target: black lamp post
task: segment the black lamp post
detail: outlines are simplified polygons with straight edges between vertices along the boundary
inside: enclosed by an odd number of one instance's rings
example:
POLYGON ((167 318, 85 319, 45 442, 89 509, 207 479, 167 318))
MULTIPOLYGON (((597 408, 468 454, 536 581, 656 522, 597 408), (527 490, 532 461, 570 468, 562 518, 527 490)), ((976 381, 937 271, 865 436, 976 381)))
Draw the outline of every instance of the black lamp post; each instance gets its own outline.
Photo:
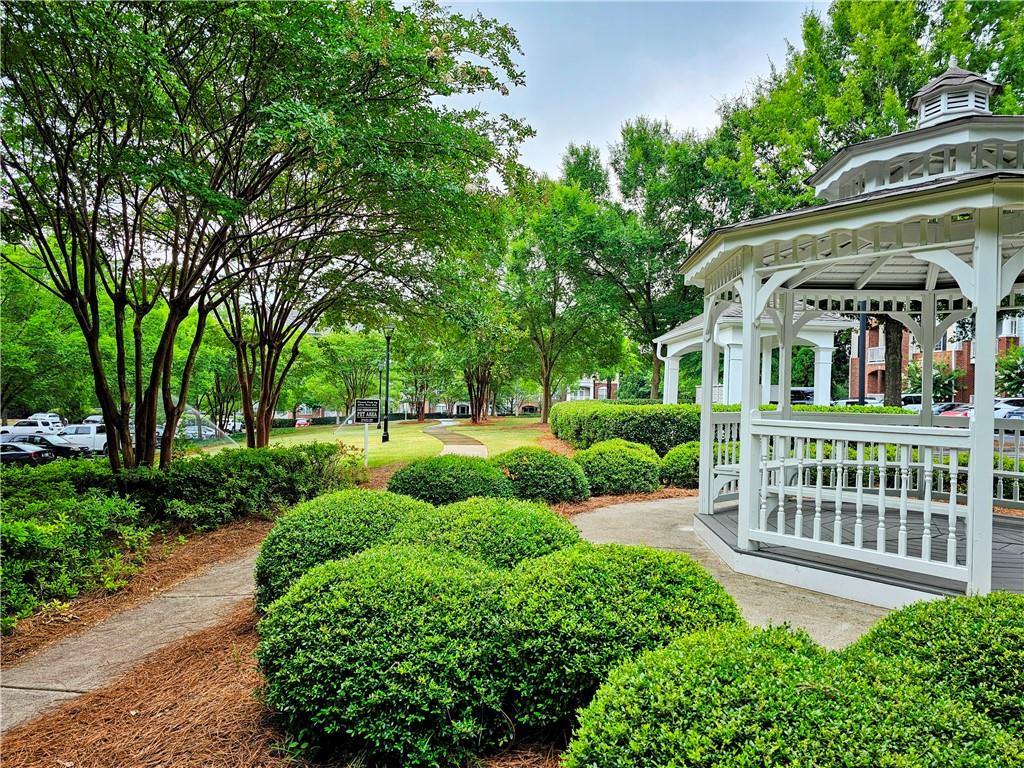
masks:
MULTIPOLYGON (((379 375, 378 388, 378 400, 381 401, 382 390, 382 386, 384 366, 384 362, 378 362, 378 371, 379 375)), ((379 417, 377 426, 377 430, 382 428, 381 411, 379 411, 379 417)))
POLYGON ((390 342, 396 326, 392 323, 388 323, 383 328, 386 341, 385 370, 384 414, 383 419, 383 426, 382 443, 389 443, 389 432, 388 428, 389 414, 389 397, 390 375, 390 342))

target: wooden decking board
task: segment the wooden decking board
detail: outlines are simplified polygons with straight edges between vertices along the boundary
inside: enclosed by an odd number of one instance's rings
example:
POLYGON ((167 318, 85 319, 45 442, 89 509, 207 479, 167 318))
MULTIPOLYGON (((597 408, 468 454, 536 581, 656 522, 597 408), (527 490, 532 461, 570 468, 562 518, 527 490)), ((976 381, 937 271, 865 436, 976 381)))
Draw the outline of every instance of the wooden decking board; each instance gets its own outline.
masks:
MULTIPOLYGON (((857 561, 854 549, 848 559, 808 552, 790 547, 760 545, 756 555, 909 588, 941 594, 963 594, 963 583, 857 561)), ((1024 520, 996 515, 993 521, 993 589, 1024 593, 1024 520)), ((736 550, 737 512, 736 505, 718 506, 714 515, 699 517, 724 543, 736 550)), ((945 562, 948 530, 944 519, 932 519, 932 561, 945 562)), ((923 529, 922 514, 910 512, 907 519, 908 542, 907 551, 910 556, 921 557, 920 536, 923 529)), ((899 511, 888 510, 886 515, 885 550, 891 553, 897 552, 899 532, 899 511)), ((865 508, 862 516, 864 545, 873 549, 877 541, 876 533, 877 519, 874 509, 865 508)), ((844 505, 842 519, 843 543, 852 543, 854 538, 855 507, 844 505)), ((822 504, 822 538, 831 542, 835 515, 834 505, 822 504)), ((966 560, 966 529, 961 520, 957 526, 957 562, 962 566, 966 560)), ((813 531, 813 504, 810 511, 805 507, 802 529, 808 539, 813 531)), ((795 506, 791 503, 785 511, 786 531, 791 534, 795 527, 795 506)), ((777 512, 769 515, 769 530, 776 531, 777 512)))

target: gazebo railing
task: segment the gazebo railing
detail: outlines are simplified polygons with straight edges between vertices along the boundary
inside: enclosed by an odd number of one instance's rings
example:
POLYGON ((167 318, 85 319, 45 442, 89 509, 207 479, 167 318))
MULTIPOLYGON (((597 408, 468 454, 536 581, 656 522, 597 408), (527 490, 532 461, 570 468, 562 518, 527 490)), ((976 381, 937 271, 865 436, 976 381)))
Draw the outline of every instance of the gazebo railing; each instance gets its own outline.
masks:
POLYGON ((740 436, 740 414, 737 410, 712 413, 713 446, 712 451, 713 466, 712 477, 713 485, 712 498, 716 500, 724 500, 736 497, 738 491, 740 436))
POLYGON ((827 423, 770 418, 753 420, 752 445, 742 447, 755 452, 760 466, 757 506, 750 522, 749 538, 756 542, 925 574, 956 581, 968 580, 967 544, 971 523, 967 499, 970 431, 962 429, 827 423))

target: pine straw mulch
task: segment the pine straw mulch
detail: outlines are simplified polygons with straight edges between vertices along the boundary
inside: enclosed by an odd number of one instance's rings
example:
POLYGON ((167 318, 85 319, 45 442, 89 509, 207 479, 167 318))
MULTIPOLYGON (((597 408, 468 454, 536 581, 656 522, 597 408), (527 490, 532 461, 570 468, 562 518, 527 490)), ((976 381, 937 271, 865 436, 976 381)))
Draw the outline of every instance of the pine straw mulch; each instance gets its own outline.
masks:
POLYGON ((116 592, 94 591, 71 600, 67 609, 55 611, 46 610, 18 622, 13 634, 3 638, 0 665, 5 669, 22 661, 54 642, 92 627, 113 614, 131 607, 206 569, 217 562, 230 559, 259 544, 273 525, 271 520, 248 518, 232 522, 213 531, 194 535, 182 544, 177 544, 177 534, 160 534, 152 540, 149 552, 141 571, 134 575, 125 587, 116 592))
POLYGON ((699 495, 697 489, 663 488, 657 491, 650 493, 629 494, 616 496, 611 495, 601 496, 595 496, 583 502, 565 502, 552 506, 552 510, 565 517, 570 518, 576 515, 605 507, 619 504, 640 502, 681 497, 691 497, 699 495))
MULTIPOLYGON (((106 768, 125 765, 135 768, 294 768, 314 765, 288 756, 280 749, 285 737, 275 724, 272 712, 253 695, 262 682, 253 656, 257 644, 256 617, 250 600, 242 600, 224 622, 154 652, 124 676, 104 687, 79 696, 6 733, 3 740, 4 768, 55 766, 71 768, 106 768)), ((514 746, 482 762, 481 768, 558 768, 558 749, 552 744, 535 742, 514 746)), ((314 764, 320 768, 365 767, 365 762, 345 760, 314 764)))

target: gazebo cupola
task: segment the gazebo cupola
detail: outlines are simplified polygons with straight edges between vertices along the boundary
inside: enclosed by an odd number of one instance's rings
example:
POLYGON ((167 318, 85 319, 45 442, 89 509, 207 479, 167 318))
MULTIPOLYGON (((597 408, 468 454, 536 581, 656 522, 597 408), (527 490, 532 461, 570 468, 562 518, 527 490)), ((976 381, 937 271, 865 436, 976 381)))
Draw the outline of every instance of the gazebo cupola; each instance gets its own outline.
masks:
POLYGON ((954 62, 947 70, 920 89, 910 101, 910 108, 918 111, 919 121, 916 129, 848 146, 840 150, 808 179, 819 197, 831 202, 896 188, 937 182, 943 179, 1000 170, 1024 170, 1024 143, 1019 116, 998 116, 991 113, 988 99, 1002 87, 983 76, 957 67, 954 62))

